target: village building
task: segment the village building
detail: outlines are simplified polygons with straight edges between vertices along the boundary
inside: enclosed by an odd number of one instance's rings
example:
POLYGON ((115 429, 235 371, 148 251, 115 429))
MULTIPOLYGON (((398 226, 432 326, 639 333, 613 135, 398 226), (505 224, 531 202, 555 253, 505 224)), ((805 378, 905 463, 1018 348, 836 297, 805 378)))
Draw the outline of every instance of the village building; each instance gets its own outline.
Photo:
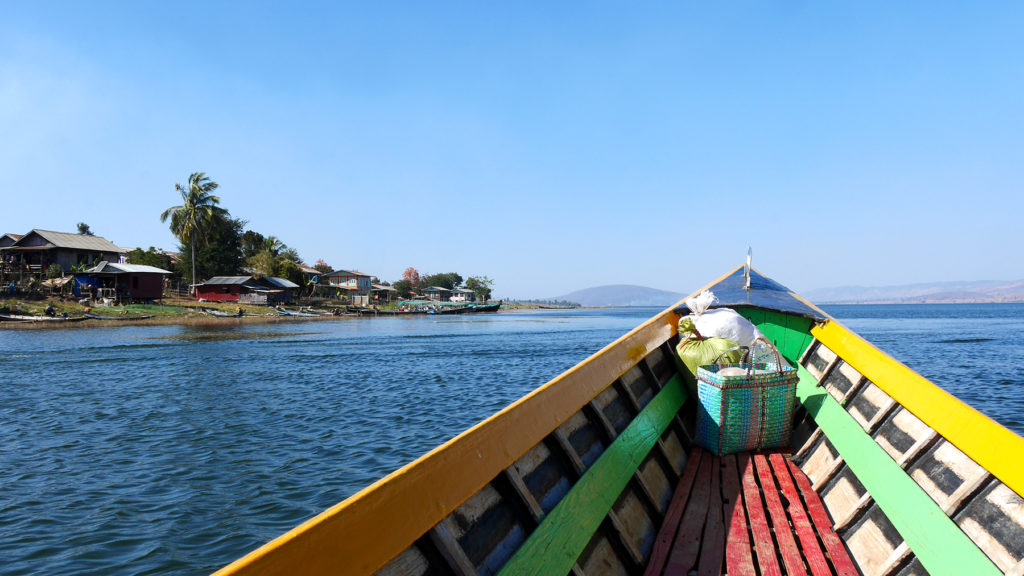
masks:
POLYGON ((0 251, 12 245, 23 237, 22 235, 13 234, 9 233, 4 233, 0 238, 0 251))
POLYGON ((348 290, 350 294, 359 295, 368 295, 371 289, 371 275, 362 273, 357 271, 341 270, 336 270, 327 274, 327 284, 332 287, 343 288, 348 290))
MULTIPOLYGON (((25 267, 29 272, 40 273, 47 270, 52 266, 57 266, 64 272, 71 272, 74 267, 99 261, 118 262, 124 259, 128 251, 99 236, 94 236, 34 229, 6 246, 0 245, 0 258, 11 265, 25 267)), ((12 234, 4 234, 5 244, 17 236, 12 234)))
POLYGON ((389 304, 397 293, 397 290, 390 285, 372 284, 371 293, 371 303, 375 305, 382 305, 389 304))
POLYGON ((291 302, 298 285, 284 278, 272 277, 264 277, 258 278, 251 276, 219 276, 211 278, 201 284, 196 285, 196 296, 199 301, 218 302, 238 302, 243 304, 268 305, 291 302))
POLYGON ((303 280, 308 284, 312 283, 314 284, 319 282, 319 278, 322 274, 320 271, 313 267, 303 264, 296 264, 297 267, 303 276, 303 280))
POLYGON ((108 294, 121 301, 144 300, 159 299, 163 297, 164 277, 173 273, 156 267, 146 265, 113 263, 104 261, 84 272, 76 273, 74 292, 75 296, 108 294))
POLYGON ((444 302, 449 301, 452 293, 452 291, 446 288, 434 286, 432 286, 422 290, 423 295, 430 300, 444 302))
POLYGON ((461 288, 452 289, 449 300, 452 302, 460 302, 467 303, 476 301, 476 293, 472 290, 461 288))

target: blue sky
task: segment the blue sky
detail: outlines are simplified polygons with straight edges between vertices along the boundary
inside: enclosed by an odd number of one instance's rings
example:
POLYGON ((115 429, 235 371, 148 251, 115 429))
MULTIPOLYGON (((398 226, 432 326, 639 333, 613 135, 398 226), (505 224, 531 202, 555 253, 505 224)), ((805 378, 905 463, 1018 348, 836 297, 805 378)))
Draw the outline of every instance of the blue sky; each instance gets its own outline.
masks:
POLYGON ((277 236, 311 262, 319 259, 395 281, 404 269, 490 276, 498 297, 549 297, 592 286, 625 282, 687 293, 741 263, 751 245, 756 268, 795 289, 940 281, 1024 278, 1022 238, 1024 147, 1024 7, 1019 4, 736 2, 721 6, 692 3, 560 3, 10 2, 0 20, 0 232, 22 233, 32 228, 72 231, 80 220, 119 245, 175 249, 176 241, 157 215, 178 201, 172 186, 201 170, 220 184, 221 204, 259 233, 277 236))

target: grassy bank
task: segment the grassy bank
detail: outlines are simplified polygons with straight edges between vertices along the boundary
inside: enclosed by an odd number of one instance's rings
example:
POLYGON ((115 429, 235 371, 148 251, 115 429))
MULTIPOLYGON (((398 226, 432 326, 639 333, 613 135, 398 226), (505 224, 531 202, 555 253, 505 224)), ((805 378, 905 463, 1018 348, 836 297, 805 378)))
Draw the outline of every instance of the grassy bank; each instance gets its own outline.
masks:
MULTIPOLYGON (((75 300, 53 297, 29 300, 10 298, 0 298, 0 314, 16 316, 45 316, 46 307, 52 307, 57 317, 65 315, 70 319, 83 318, 86 312, 111 318, 107 320, 90 318, 79 322, 30 322, 6 321, 0 322, 0 329, 85 327, 103 325, 159 325, 163 324, 222 325, 228 322, 272 322, 317 319, 305 317, 281 316, 273 307, 253 305, 240 305, 244 314, 240 317, 220 317, 205 312, 211 310, 235 315, 240 307, 238 303, 210 302, 197 302, 191 299, 177 298, 167 298, 155 304, 133 304, 113 306, 82 304, 75 300), (136 319, 129 322, 125 319, 136 319)), ((321 311, 325 313, 330 312, 328 308, 321 311)))

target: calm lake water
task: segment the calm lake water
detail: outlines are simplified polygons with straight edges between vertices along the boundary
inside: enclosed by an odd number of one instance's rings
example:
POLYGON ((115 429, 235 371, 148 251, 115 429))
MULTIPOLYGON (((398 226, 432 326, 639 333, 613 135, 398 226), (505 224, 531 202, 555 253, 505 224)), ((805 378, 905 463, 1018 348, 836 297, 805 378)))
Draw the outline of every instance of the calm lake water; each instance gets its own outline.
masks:
MULTIPOLYGON (((0 574, 204 574, 212 571, 350 495, 486 417, 595 352, 659 310, 636 308, 574 311, 542 311, 445 318, 423 316, 238 326, 229 320, 224 327, 149 326, 58 330, 0 331, 0 524, 0 574)), ((1024 368, 1016 361, 1024 357, 1024 305, 973 306, 831 306, 826 310, 887 352, 1017 432, 1024 433, 1024 368)))

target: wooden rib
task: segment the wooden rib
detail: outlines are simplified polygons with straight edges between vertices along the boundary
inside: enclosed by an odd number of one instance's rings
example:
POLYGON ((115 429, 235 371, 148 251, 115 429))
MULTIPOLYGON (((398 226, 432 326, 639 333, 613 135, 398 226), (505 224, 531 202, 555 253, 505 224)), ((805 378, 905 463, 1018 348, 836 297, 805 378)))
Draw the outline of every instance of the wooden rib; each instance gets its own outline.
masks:
POLYGON ((893 576, 901 566, 910 556, 912 552, 906 542, 902 542, 894 549, 885 560, 885 563, 877 569, 877 576, 893 576))
POLYGON ((865 492, 845 515, 836 521, 834 529, 838 532, 844 531, 848 527, 853 524, 856 519, 868 508, 874 500, 869 492, 865 492))
MULTIPOLYGON (((656 443, 655 452, 656 458, 660 459, 662 464, 666 464, 662 468, 671 482, 679 479, 675 472, 674 466, 671 465, 663 440, 659 437, 656 443)), ((617 383, 618 389, 628 401, 633 409, 634 413, 639 413, 642 409, 638 399, 628 386, 624 385, 620 379, 617 383)), ((656 385, 654 390, 661 390, 656 385)), ((663 514, 665 511, 658 511, 663 514)))
MULTIPOLYGON (((897 464, 829 394, 818 386, 812 375, 800 366, 797 397, 840 453, 844 455, 848 466, 896 529, 912 548, 927 571, 963 574, 998 574, 998 570, 992 562, 916 483, 897 464)), ((853 364, 855 368, 864 373, 860 366, 853 364)))
POLYGON ((994 476, 986 472, 973 480, 967 482, 950 496, 948 503, 943 507, 943 511, 949 516, 953 516, 955 512, 958 512, 962 504, 968 499, 979 493, 984 487, 994 476))
MULTIPOLYGON (((611 526, 617 541, 629 556, 629 560, 635 564, 642 564, 642 555, 624 535, 622 524, 614 510, 608 509, 606 520, 611 526)), ((586 467, 562 430, 560 428, 551 433, 559 450, 568 460, 580 479, 586 471, 586 467)), ((608 447, 605 452, 610 448, 610 442, 608 447)))
POLYGON ((502 474, 509 485, 520 502, 529 513, 535 526, 544 515, 543 511, 540 505, 529 490, 518 471, 516 471, 514 466, 510 466, 502 474))
POLYGON ((806 571, 785 511, 782 507, 777 488, 767 461, 763 454, 755 454, 753 458, 769 513, 781 556, 786 567, 787 573, 791 576, 806 575, 806 571))
POLYGON ((929 431, 905 452, 897 462, 900 467, 906 469, 917 456, 921 454, 931 446, 939 437, 935 430, 929 428, 929 431))
POLYGON ((781 455, 776 453, 770 455, 769 459, 783 494, 789 503, 788 512, 791 519, 805 558, 813 576, 831 576, 831 571, 819 545, 817 537, 805 510, 801 499, 792 480, 786 461, 781 455))
POLYGON ((478 571, 459 544, 454 536, 454 529, 451 525, 453 521, 450 515, 433 527, 429 532, 429 538, 445 560, 456 576, 478 576, 478 571))
MULTIPOLYGON (((634 477, 651 510, 655 513, 655 519, 656 523, 662 523, 665 512, 661 504, 660 499, 656 498, 638 468, 634 474, 634 477)), ((634 414, 638 414, 642 409, 637 399, 628 386, 624 385, 620 379, 614 383, 615 388, 627 401, 632 409, 634 414)), ((668 459, 664 451, 663 443, 660 437, 655 441, 654 452, 654 462, 668 478, 663 467, 657 461, 659 457, 667 462, 668 459)))
MULTIPOLYGON (((554 441, 555 447, 551 448, 551 442, 547 443, 552 457, 557 458, 560 456, 570 463, 571 469, 569 473, 575 472, 574 482, 578 480, 584 471, 585 466, 569 442, 564 433, 560 429, 556 429, 549 437, 554 441)), ((584 572, 578 563, 574 563, 571 570, 572 576, 585 576, 584 572)), ((541 515, 538 519, 538 524, 543 518, 543 513, 541 508, 541 515)), ((530 497, 536 502, 531 493, 530 497)))
POLYGON ((865 385, 865 383, 870 381, 862 375, 861 375, 856 382, 851 383, 850 389, 840 398, 835 398, 840 404, 845 405, 845 402, 850 399, 853 395, 857 393, 861 387, 865 385))
POLYGON ((832 372, 839 364, 843 359, 837 354, 835 358, 829 363, 823 371, 821 377, 817 381, 819 386, 824 387, 824 383, 826 379, 830 376, 832 372))
POLYGON ((814 351, 821 343, 816 339, 812 339, 812 341, 805 349, 798 360, 797 363, 801 365, 804 365, 806 361, 814 351))
MULTIPOLYGON (((567 573, 606 519, 616 528, 617 521, 612 509, 631 479, 633 473, 650 451, 655 441, 669 424, 673 415, 688 397, 680 376, 675 376, 634 419, 544 519, 500 571, 501 576, 509 576, 514 574, 567 573)), ((628 559, 639 564, 643 558, 624 540, 620 531, 620 539, 634 558, 628 559)))
POLYGON ((823 433, 820 428, 815 428, 814 432, 807 439, 796 453, 791 457, 795 460, 801 459, 805 454, 817 441, 823 433))
MULTIPOLYGON (((628 530, 619 518, 615 511, 610 509, 606 516, 606 520, 611 527, 617 541, 628 554, 627 560, 633 565, 633 569, 629 570, 630 573, 636 573, 643 564, 643 554, 627 536, 628 530)), ((575 527, 570 524, 561 529, 570 530, 575 527)), ((580 552, 583 552, 581 547, 580 552)))
POLYGON ((645 576, 655 576, 661 574, 677 532, 696 477, 703 450, 695 447, 691 452, 681 479, 678 483, 653 547, 650 560, 645 571, 645 576))
POLYGON ((845 546, 832 527, 831 521, 818 493, 812 489, 809 479, 791 460, 788 465, 806 505, 808 513, 822 542, 836 572, 840 576, 855 576, 859 574, 845 546))
POLYGON ((750 520, 751 531, 760 569, 762 576, 781 576, 781 571, 776 554, 776 550, 762 505, 760 493, 754 477, 754 466, 747 453, 743 453, 737 458, 743 485, 743 498, 748 516, 750 520))
POLYGON ((710 494, 708 502, 707 516, 702 537, 700 558, 698 564, 698 576, 720 576, 723 563, 725 531, 723 519, 723 506, 721 490, 722 463, 720 456, 714 455, 711 461, 711 475, 710 494))
POLYGON ((756 576, 743 501, 740 477, 737 468, 737 461, 734 455, 723 456, 722 485, 727 502, 725 509, 725 519, 729 526, 726 537, 726 571, 729 576, 756 576))
POLYGON ((1024 494, 1024 470, 1018 459, 1006 458, 1006 454, 1024 454, 1024 438, 1005 428, 893 359, 837 322, 831 321, 812 329, 812 333, 856 369, 916 416, 1019 494, 1024 494))
MULTIPOLYGON (((656 389, 660 390, 662 386, 659 379, 647 362, 647 355, 643 360, 637 364, 644 375, 653 384, 656 389)), ((664 355, 664 343, 662 347, 664 355)))
POLYGON ((706 518, 710 490, 711 456, 709 452, 702 452, 695 486, 693 490, 685 512, 666 567, 666 573, 673 574, 686 574, 692 569, 696 562, 699 549, 703 525, 706 518))
POLYGON ((845 463, 842 455, 838 455, 829 467, 829 469, 816 481, 814 483, 813 487, 815 491, 819 490, 836 475, 845 463))
POLYGON ((559 451, 569 462, 573 471, 577 474, 575 480, 577 480, 583 475, 586 470, 586 466, 564 433, 561 429, 557 429, 549 435, 554 439, 559 451))

